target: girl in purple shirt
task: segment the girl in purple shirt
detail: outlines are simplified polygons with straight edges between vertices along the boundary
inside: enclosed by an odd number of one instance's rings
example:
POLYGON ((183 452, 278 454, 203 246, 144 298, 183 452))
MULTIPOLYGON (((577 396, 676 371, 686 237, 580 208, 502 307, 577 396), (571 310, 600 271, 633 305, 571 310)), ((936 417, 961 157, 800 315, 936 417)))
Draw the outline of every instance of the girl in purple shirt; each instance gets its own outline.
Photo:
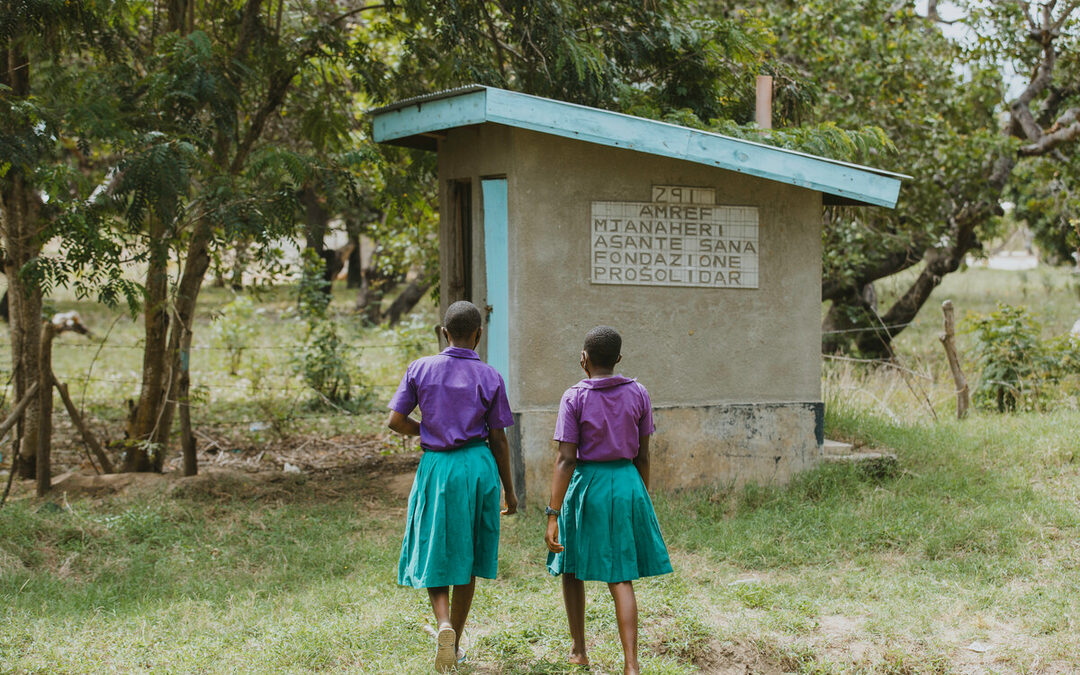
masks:
POLYGON ((398 572, 399 584, 427 589, 438 627, 435 668, 443 673, 465 658, 459 642, 474 595, 476 577, 495 578, 499 537, 500 479, 505 493, 504 516, 516 512, 517 504, 510 471, 508 444, 504 429, 514 423, 501 376, 493 367, 482 362, 474 350, 482 333, 480 312, 471 302, 459 301, 447 308, 443 330, 450 346, 439 354, 411 362, 390 404, 389 428, 400 433, 419 436, 423 453, 411 491, 398 572), (422 420, 412 419, 411 412, 419 405, 422 420), (454 588, 451 604, 450 585, 454 588))
POLYGON ((585 580, 606 581, 614 600, 624 656, 624 674, 639 674, 637 651, 637 606, 632 581, 641 577, 670 573, 672 568, 647 489, 649 476, 649 437, 654 431, 650 398, 645 387, 635 380, 614 374, 614 367, 621 359, 621 338, 614 328, 598 326, 587 333, 580 363, 588 376, 563 393, 553 438, 560 443, 553 474, 546 536, 549 572, 562 576, 562 587, 572 641, 570 663, 588 664, 584 634, 585 580))

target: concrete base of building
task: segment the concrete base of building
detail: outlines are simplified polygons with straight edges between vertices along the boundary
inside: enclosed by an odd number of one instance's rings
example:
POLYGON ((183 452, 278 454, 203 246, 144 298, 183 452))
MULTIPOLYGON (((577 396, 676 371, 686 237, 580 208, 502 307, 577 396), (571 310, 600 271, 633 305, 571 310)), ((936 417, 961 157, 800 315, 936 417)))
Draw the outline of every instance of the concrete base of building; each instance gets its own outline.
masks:
MULTIPOLYGON (((706 487, 731 488, 749 483, 785 485, 798 473, 813 467, 822 459, 824 405, 820 402, 787 402, 781 403, 728 404, 654 408, 654 419, 657 430, 651 441, 651 491, 668 491, 706 487)), ((521 501, 542 505, 548 497, 552 469, 558 445, 552 440, 557 410, 515 412, 515 425, 509 432, 516 489, 521 501)))

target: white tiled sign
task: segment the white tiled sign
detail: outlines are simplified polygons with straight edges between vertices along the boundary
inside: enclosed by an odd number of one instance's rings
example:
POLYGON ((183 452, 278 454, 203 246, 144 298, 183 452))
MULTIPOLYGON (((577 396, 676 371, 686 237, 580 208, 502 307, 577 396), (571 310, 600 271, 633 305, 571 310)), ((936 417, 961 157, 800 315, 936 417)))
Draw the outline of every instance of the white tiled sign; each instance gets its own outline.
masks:
POLYGON ((715 204, 715 188, 657 185, 653 185, 652 190, 652 201, 656 202, 710 205, 715 204))
POLYGON ((758 209, 753 207, 663 202, 593 202, 591 210, 590 281, 599 284, 650 285, 718 288, 758 288, 758 209))

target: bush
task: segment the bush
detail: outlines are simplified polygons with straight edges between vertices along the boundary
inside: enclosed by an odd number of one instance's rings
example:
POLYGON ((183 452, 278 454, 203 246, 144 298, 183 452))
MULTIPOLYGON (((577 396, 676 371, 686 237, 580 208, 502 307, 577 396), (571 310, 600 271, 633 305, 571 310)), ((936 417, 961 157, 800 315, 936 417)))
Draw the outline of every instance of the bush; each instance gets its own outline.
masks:
POLYGON ((244 349, 249 348, 255 335, 255 329, 253 323, 255 308, 250 298, 245 295, 240 295, 223 307, 220 314, 214 319, 213 334, 214 343, 227 352, 228 368, 229 375, 237 375, 242 361, 244 349))
POLYGON ((348 343, 341 338, 336 322, 329 315, 329 282, 322 277, 323 261, 309 248, 304 254, 303 273, 300 285, 298 302, 300 315, 307 323, 304 342, 294 359, 297 371, 301 374, 306 385, 319 395, 321 402, 352 411, 367 403, 372 393, 369 387, 359 387, 355 393, 353 380, 348 367, 351 355, 348 343))
POLYGON ((1044 411, 1069 394, 1070 386, 1080 373, 1080 341, 1068 336, 1046 340, 1041 337, 1042 331, 1040 324, 1025 308, 999 304, 996 311, 971 321, 971 330, 975 335, 975 351, 981 372, 978 384, 974 392, 975 404, 981 408, 995 409, 1000 412, 1021 410, 1030 411, 1044 411))
POLYGON ((328 318, 309 323, 306 339, 297 357, 298 367, 306 385, 330 402, 336 404, 348 401, 351 397, 352 382, 347 367, 347 354, 348 346, 341 340, 334 322, 328 318))

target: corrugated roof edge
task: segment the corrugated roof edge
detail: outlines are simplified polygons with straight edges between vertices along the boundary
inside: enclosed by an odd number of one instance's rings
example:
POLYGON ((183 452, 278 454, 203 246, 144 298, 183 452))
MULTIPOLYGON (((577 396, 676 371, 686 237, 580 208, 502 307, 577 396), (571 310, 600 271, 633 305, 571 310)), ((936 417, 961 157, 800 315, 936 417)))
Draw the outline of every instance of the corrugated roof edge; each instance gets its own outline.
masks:
POLYGON ((785 153, 809 158, 893 178, 911 180, 912 176, 845 161, 740 138, 729 136, 706 130, 687 127, 649 118, 644 118, 604 109, 554 99, 550 99, 524 93, 476 84, 472 84, 431 93, 402 100, 389 105, 370 110, 366 113, 371 116, 433 101, 481 91, 495 90, 523 97, 552 101, 565 105, 608 114, 643 120, 657 124, 690 130, 696 132, 785 153))
POLYGON ((479 91, 485 91, 492 88, 484 85, 473 84, 439 91, 409 98, 384 106, 367 111, 366 115, 375 115, 400 109, 414 105, 433 101, 479 91))

